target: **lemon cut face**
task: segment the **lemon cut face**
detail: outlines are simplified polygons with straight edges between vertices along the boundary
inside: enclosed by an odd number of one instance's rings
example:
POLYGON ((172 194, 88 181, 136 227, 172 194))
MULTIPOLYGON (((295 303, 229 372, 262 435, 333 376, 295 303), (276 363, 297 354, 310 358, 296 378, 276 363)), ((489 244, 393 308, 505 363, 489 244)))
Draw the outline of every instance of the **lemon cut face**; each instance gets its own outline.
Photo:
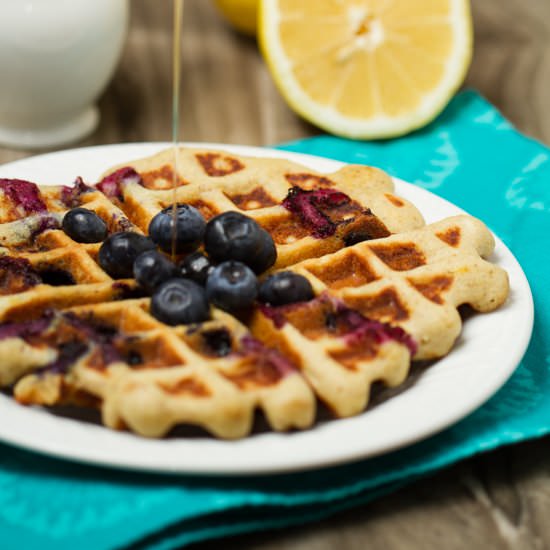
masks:
POLYGON ((306 119, 329 132, 346 137, 370 139, 398 136, 427 124, 443 109, 464 79, 472 54, 472 29, 469 0, 260 0, 259 35, 262 51, 278 88, 291 107, 306 119))

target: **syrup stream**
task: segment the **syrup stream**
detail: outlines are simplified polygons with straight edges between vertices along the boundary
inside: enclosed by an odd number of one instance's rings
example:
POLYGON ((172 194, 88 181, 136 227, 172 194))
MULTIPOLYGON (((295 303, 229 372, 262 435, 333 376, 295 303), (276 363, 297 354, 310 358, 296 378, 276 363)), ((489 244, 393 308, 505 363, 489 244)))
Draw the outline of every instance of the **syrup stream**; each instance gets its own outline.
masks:
POLYGON ((182 24, 183 4, 184 0, 174 0, 173 19, 173 41, 172 64, 173 83, 172 90, 172 131, 173 153, 172 207, 172 261, 176 259, 176 247, 177 229, 176 225, 177 211, 177 204, 176 191, 179 176, 178 165, 179 127, 179 117, 180 85, 181 79, 180 75, 181 61, 181 36, 182 24))

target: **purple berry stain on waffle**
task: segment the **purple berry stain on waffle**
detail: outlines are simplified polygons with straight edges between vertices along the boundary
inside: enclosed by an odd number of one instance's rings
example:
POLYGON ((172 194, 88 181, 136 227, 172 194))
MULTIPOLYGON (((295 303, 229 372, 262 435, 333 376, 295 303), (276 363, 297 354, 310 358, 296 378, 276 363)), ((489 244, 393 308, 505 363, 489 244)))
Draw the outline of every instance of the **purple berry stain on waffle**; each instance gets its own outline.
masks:
POLYGON ((417 350, 417 345, 412 336, 401 328, 364 317, 360 312, 349 308, 342 303, 338 303, 335 316, 336 318, 336 323, 340 323, 346 327, 348 331, 344 337, 347 343, 353 346, 361 343, 367 337, 373 337, 378 344, 393 340, 405 346, 409 349, 411 356, 414 356, 417 350))
POLYGON ((50 325, 54 316, 53 311, 47 311, 40 318, 33 320, 17 322, 11 322, 0 324, 0 340, 11 338, 19 338, 26 339, 35 336, 40 336, 50 325))
POLYGON ((88 319, 84 319, 72 313, 63 313, 50 310, 43 313, 41 317, 29 321, 9 322, 0 324, 0 340, 11 338, 20 338, 32 344, 35 339, 39 340, 41 344, 45 343, 58 349, 58 357, 50 363, 40 368, 37 372, 42 373, 62 374, 67 372, 71 366, 94 347, 99 350, 101 362, 104 366, 124 359, 116 347, 116 339, 124 338, 111 328, 100 324, 88 319))
POLYGON ((82 335, 86 342, 91 342, 99 347, 101 351, 102 359, 105 365, 118 361, 123 358, 115 346, 115 339, 119 336, 115 330, 107 326, 89 319, 84 319, 70 312, 63 314, 64 320, 82 335))
POLYGON ((367 339, 371 339, 378 344, 393 340, 407 347, 413 357, 417 350, 417 344, 412 337, 403 329, 389 324, 367 318, 358 311, 348 307, 341 301, 326 294, 322 294, 309 302, 302 302, 276 307, 265 305, 260 306, 260 311, 267 317, 272 320, 275 326, 280 329, 288 322, 287 315, 300 308, 308 308, 312 309, 319 306, 325 306, 325 324, 327 332, 336 334, 344 339, 348 345, 355 346, 367 339))
POLYGON ((93 188, 89 186, 85 183, 81 177, 77 177, 72 187, 67 186, 63 186, 61 192, 61 200, 66 207, 73 208, 79 206, 81 203, 81 196, 85 193, 92 192, 93 188))
POLYGON ((285 208, 299 217, 303 224, 312 231, 312 235, 316 238, 325 238, 331 236, 336 232, 337 224, 333 223, 322 211, 322 208, 334 208, 351 202, 350 197, 343 193, 335 190, 326 188, 314 190, 305 190, 295 186, 290 189, 287 196, 282 203, 285 208))
POLYGON ((31 233, 30 238, 32 240, 38 235, 49 229, 57 229, 61 226, 56 216, 48 213, 47 207, 40 194, 40 191, 37 185, 29 181, 17 179, 0 179, 0 189, 11 202, 19 212, 17 214, 27 216, 38 216, 38 224, 31 233))
POLYGON ((245 356, 256 356, 258 361, 274 368, 281 377, 294 373, 297 369, 290 361, 274 348, 270 348, 266 346, 260 341, 248 335, 243 337, 240 342, 242 349, 241 354, 245 356))
POLYGON ((0 179, 0 188, 8 198, 16 207, 20 207, 26 215, 42 213, 47 212, 47 208, 41 197, 39 189, 36 184, 28 181, 17 179, 0 179))
POLYGON ((56 216, 50 214, 46 214, 41 216, 38 224, 36 228, 32 232, 30 236, 30 240, 32 241, 39 235, 47 230, 53 229, 58 229, 62 226, 59 220, 56 216))
POLYGON ((0 295, 16 293, 24 291, 37 285, 41 284, 42 280, 40 276, 34 269, 28 260, 23 258, 15 258, 7 256, 0 256, 0 295))
POLYGON ((82 342, 76 341, 72 341, 60 346, 57 359, 45 366, 37 370, 37 374, 66 374, 74 363, 80 359, 89 349, 88 345, 82 342))
POLYGON ((108 197, 123 200, 123 194, 122 190, 124 186, 130 183, 135 183, 142 184, 142 178, 133 167, 123 167, 104 177, 100 182, 96 184, 96 188, 102 192, 108 197))

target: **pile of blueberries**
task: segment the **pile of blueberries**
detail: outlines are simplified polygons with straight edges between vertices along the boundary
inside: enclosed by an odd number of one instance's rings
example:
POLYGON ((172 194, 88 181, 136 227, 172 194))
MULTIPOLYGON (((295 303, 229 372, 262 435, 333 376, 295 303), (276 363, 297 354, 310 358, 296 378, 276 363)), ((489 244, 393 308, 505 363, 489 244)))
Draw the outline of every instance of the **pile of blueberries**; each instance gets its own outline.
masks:
POLYGON ((114 279, 133 277, 151 296, 151 314, 165 324, 173 325, 202 322, 209 318, 209 302, 228 312, 237 313, 251 306, 256 300, 273 307, 312 299, 314 295, 309 281, 304 277, 289 271, 282 271, 268 277, 260 284, 256 277, 275 264, 277 253, 272 237, 254 219, 233 211, 223 213, 206 222, 201 213, 190 204, 177 204, 174 229, 173 206, 166 207, 151 220, 148 237, 132 232, 123 231, 109 235, 105 222, 92 211, 84 208, 74 208, 65 215, 62 226, 65 233, 77 242, 88 243, 102 242, 99 252, 99 264, 114 279), (172 253, 186 256, 177 266, 168 256, 172 253), (197 250, 203 244, 204 253, 197 250))

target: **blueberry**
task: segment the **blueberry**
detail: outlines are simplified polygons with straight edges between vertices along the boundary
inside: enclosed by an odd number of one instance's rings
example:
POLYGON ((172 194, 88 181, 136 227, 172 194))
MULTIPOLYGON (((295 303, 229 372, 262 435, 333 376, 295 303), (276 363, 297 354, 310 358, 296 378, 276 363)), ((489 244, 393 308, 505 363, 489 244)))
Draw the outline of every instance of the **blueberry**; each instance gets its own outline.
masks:
POLYGON ((155 318, 164 323, 174 326, 180 324, 199 323, 209 319, 209 306, 204 289, 196 283, 187 279, 171 279, 158 287, 152 295, 150 311, 155 318))
POLYGON ((224 357, 230 354, 233 348, 231 333, 225 328, 221 328, 217 329, 212 329, 201 333, 204 346, 206 352, 215 356, 224 357))
POLYGON ((134 277, 140 285, 148 291, 151 292, 162 283, 177 276, 177 270, 175 264, 164 255, 156 250, 149 250, 140 254, 136 259, 134 263, 133 270, 134 277))
POLYGON ((204 237, 204 247, 209 256, 215 261, 220 262, 234 260, 248 264, 261 252, 264 239, 262 229, 255 220, 237 212, 231 211, 221 214, 211 219, 206 226, 204 237))
POLYGON ((207 281, 206 288, 207 297, 216 306, 227 311, 236 311, 250 306, 256 298, 258 290, 258 285, 256 277, 253 271, 244 264, 236 261, 226 261, 214 268, 207 281))
POLYGON ((203 254, 199 252, 194 252, 186 257, 179 265, 181 275, 194 281, 201 285, 205 285, 208 276, 213 269, 213 267, 208 258, 203 254))
POLYGON ((259 301, 273 306, 278 306, 298 302, 307 301, 313 299, 314 295, 312 287, 308 279, 298 274, 288 271, 283 271, 270 276, 260 285, 258 297, 259 301))
MULTIPOLYGON (((200 244, 204 234, 206 223, 201 213, 195 208, 186 204, 177 204, 175 252, 179 254, 194 251, 200 244)), ((165 252, 172 252, 173 222, 173 207, 169 206, 157 214, 151 221, 148 229, 151 239, 165 252)))
POLYGON ((110 276, 116 279, 121 278, 129 278, 133 276, 133 266, 136 259, 141 253, 155 248, 154 243, 148 238, 142 235, 132 232, 119 232, 108 237, 101 246, 99 252, 99 264, 110 276))
POLYGON ((273 266, 277 258, 277 251, 273 240, 270 234, 262 228, 260 228, 261 243, 261 247, 257 254, 249 259, 247 263, 253 270, 257 274, 261 274, 272 266, 273 266))
POLYGON ((66 213, 62 222, 62 227, 65 233, 75 241, 81 243, 95 243, 103 241, 107 237, 108 231, 106 223, 93 211, 83 208, 74 208, 66 213))

